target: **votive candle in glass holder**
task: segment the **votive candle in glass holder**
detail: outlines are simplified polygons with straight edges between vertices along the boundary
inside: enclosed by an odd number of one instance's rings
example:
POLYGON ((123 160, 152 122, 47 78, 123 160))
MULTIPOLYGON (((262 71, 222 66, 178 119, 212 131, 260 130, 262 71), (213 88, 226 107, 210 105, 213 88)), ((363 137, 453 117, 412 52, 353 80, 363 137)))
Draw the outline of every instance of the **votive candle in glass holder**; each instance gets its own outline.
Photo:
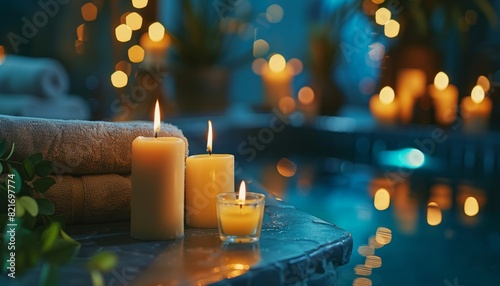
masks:
POLYGON ((261 231, 265 205, 265 195, 246 191, 245 183, 241 182, 239 193, 234 192, 217 194, 217 214, 219 234, 220 239, 225 242, 238 243, 250 243, 259 241, 261 231))

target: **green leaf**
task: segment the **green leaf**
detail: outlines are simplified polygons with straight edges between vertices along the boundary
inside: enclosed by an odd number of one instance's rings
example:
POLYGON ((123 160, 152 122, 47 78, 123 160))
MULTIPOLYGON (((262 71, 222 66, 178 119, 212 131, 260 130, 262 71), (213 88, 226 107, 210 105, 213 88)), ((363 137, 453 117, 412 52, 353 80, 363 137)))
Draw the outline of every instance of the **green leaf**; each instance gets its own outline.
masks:
POLYGON ((23 161, 23 167, 25 172, 27 176, 26 180, 30 181, 32 180, 35 174, 34 166, 33 162, 32 162, 28 159, 27 159, 23 161))
POLYGON ((15 206, 16 216, 19 217, 23 217, 25 213, 26 212, 24 207, 23 205, 18 202, 20 201, 16 201, 15 206))
POLYGON ((33 186, 36 192, 43 193, 44 193, 49 190, 51 186, 55 184, 56 182, 53 178, 49 177, 41 177, 43 178, 39 178, 33 182, 33 186))
POLYGON ((0 141, 0 158, 2 157, 6 150, 6 148, 7 144, 6 139, 4 139, 0 141))
POLYGON ((100 252, 96 254, 95 254, 86 265, 87 268, 92 271, 108 272, 115 268, 118 261, 118 259, 117 255, 111 252, 100 252))
POLYGON ((97 271, 93 270, 95 271, 90 271, 90 272, 92 283, 93 286, 104 286, 104 280, 102 275, 101 272, 97 271))
POLYGON ((54 243, 58 237, 60 232, 60 224, 58 223, 51 223, 47 229, 43 232, 41 237, 42 247, 42 252, 45 252, 49 250, 54 244, 54 243))
POLYGON ((35 165, 42 161, 43 159, 43 157, 41 153, 38 153, 31 155, 28 159, 35 165))
POLYGON ((79 246, 80 246, 80 243, 76 241, 72 238, 62 229, 61 228, 60 233, 63 239, 69 242, 71 242, 79 246))
POLYGON ((64 239, 57 238, 54 242, 51 248, 46 251, 43 255, 44 259, 52 263, 60 264, 64 264, 70 261, 74 256, 79 248, 80 244, 76 244, 68 241, 64 239))
POLYGON ((37 202, 31 197, 27 196, 21 196, 23 197, 17 199, 16 202, 16 210, 18 206, 18 205, 22 206, 26 212, 33 216, 37 216, 39 211, 37 202))
POLYGON ((45 199, 38 199, 36 200, 39 208, 39 214, 42 215, 53 215, 55 212, 55 207, 51 200, 45 199))
POLYGON ((44 263, 42 267, 41 273, 40 276, 40 285, 45 286, 59 285, 59 272, 58 265, 50 263, 44 263))
POLYGON ((14 152, 15 147, 15 143, 12 143, 11 149, 10 152, 6 158, 5 156, 5 160, 9 160, 13 154, 14 152))
POLYGON ((53 172, 53 168, 52 163, 51 161, 43 160, 42 160, 35 165, 35 171, 37 175, 41 177, 45 177, 49 175, 53 172))

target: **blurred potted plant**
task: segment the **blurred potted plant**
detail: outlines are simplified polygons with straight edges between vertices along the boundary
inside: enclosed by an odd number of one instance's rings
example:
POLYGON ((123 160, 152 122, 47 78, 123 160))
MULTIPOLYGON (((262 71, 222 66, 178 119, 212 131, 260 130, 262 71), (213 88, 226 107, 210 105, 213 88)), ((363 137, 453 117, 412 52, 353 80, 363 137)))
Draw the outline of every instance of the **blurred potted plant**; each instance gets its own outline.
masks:
POLYGON ((349 1, 342 4, 334 10, 324 15, 320 15, 320 11, 324 11, 322 5, 324 1, 317 1, 314 6, 313 19, 317 19, 312 25, 310 33, 309 52, 309 69, 311 73, 311 86, 319 103, 319 115, 336 115, 345 100, 341 90, 337 83, 333 80, 332 75, 335 67, 338 63, 340 52, 341 34, 341 30, 345 23, 349 18, 357 9, 357 1, 349 1))
MULTIPOLYGON (((241 59, 230 58, 232 54, 229 49, 231 41, 236 39, 238 35, 233 35, 233 31, 240 31, 246 17, 250 13, 240 13, 241 17, 231 17, 224 15, 212 1, 180 0, 181 19, 177 26, 175 31, 168 32, 172 40, 172 64, 171 69, 174 76, 176 104, 181 113, 207 113, 224 111, 228 105, 228 97, 227 90, 231 67, 240 63, 241 59)), ((238 7, 234 7, 229 12, 233 12, 240 8, 244 8, 249 6, 243 6, 243 1, 238 1, 238 7)))

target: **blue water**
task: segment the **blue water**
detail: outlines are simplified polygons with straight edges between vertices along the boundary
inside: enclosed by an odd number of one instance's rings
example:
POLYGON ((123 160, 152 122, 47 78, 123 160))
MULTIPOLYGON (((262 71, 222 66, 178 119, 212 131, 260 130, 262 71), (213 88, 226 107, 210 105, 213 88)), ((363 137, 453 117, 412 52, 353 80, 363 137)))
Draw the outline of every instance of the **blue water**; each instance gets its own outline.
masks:
POLYGON ((363 165, 359 165, 333 158, 290 158, 280 161, 278 157, 245 169, 252 178, 254 186, 260 185, 292 205, 349 231, 354 238, 354 247, 350 263, 340 268, 339 285, 438 285, 451 286, 500 285, 500 209, 498 188, 469 180, 451 179, 418 174, 419 172, 408 172, 403 175, 363 165), (467 216, 464 212, 464 203, 469 196, 479 204, 479 212, 473 216, 467 216), (375 206, 375 192, 384 187, 390 196, 390 201, 384 200, 378 201, 379 211, 375 206), (437 207, 428 208, 428 202, 435 202, 437 207))

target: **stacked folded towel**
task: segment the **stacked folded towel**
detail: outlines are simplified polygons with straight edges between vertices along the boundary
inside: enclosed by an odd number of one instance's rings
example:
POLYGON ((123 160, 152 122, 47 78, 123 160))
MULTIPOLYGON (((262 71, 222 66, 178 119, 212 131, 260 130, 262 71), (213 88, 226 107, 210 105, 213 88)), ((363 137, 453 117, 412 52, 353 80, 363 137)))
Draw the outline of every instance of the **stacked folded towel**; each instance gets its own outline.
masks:
MULTIPOLYGON (((41 153, 45 159, 52 161, 56 172, 54 178, 57 182, 45 195, 55 203, 56 213, 66 215, 68 223, 92 223, 130 219, 130 206, 131 184, 130 180, 131 164, 131 143, 138 136, 152 136, 153 124, 149 122, 106 122, 71 120, 59 120, 6 116, 0 115, 0 140, 7 139, 9 145, 15 142, 15 151, 11 160, 21 161, 35 153, 41 153)), ((170 124, 162 123, 159 136, 169 136, 182 138, 186 143, 186 151, 188 143, 181 130, 170 124)))
POLYGON ((69 85, 69 81, 68 76, 63 66, 58 62, 52 59, 44 58, 31 58, 11 55, 7 55, 4 62, 0 66, 0 114, 63 119, 88 119, 90 116, 90 111, 88 106, 82 98, 68 95, 69 85))

